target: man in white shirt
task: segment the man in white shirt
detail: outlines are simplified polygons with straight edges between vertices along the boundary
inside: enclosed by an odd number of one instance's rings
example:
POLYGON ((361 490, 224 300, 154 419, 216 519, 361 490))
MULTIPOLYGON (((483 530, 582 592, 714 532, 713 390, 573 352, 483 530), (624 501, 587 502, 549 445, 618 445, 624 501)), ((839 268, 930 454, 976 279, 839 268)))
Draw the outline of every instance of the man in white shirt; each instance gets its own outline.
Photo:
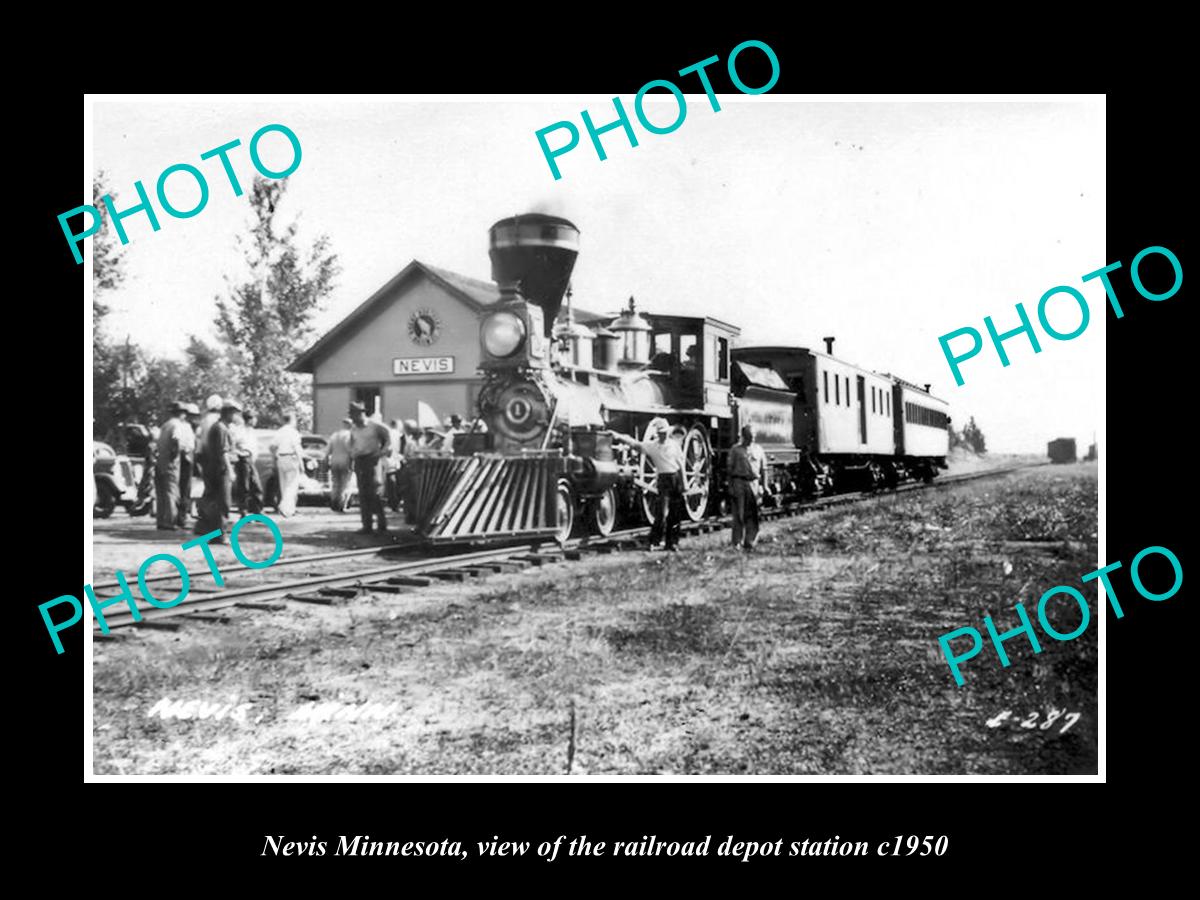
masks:
POLYGON ((296 417, 292 412, 284 416, 284 424, 276 431, 270 443, 270 449, 273 455, 280 493, 278 509, 281 515, 289 517, 295 514, 298 500, 299 480, 302 449, 302 444, 296 424, 296 417))
POLYGON ((677 437, 672 438, 669 424, 665 419, 657 418, 650 423, 648 430, 656 435, 656 440, 640 441, 628 435, 613 433, 614 440, 634 447, 651 461, 655 468, 657 493, 654 499, 655 519, 651 527, 650 540, 652 547, 664 540, 666 551, 676 552, 680 532, 681 508, 683 501, 683 472, 684 458, 680 439, 684 430, 680 426, 676 426, 677 437))

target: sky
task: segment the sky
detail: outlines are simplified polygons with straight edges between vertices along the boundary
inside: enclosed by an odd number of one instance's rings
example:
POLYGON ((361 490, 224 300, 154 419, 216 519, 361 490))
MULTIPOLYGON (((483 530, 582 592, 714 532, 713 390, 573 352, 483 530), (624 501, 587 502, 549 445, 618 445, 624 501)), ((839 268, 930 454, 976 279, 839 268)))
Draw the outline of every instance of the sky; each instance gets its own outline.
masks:
MULTIPOLYGON (((995 452, 1042 452, 1053 437, 1074 437, 1083 453, 1099 426, 1104 395, 1105 294, 1097 279, 1084 285, 1080 277, 1113 261, 1105 258, 1105 112, 1102 98, 1046 102, 816 102, 810 97, 718 95, 720 112, 701 94, 688 96, 684 123, 671 134, 652 135, 633 118, 633 97, 622 97, 640 144, 632 148, 620 128, 601 136, 609 158, 599 161, 579 116, 587 108, 597 126, 615 119, 611 96, 557 96, 464 102, 457 99, 95 100, 93 107, 93 167, 104 170, 120 210, 136 203, 135 179, 152 195, 160 172, 175 163, 192 163, 205 174, 211 192, 206 208, 189 219, 170 218, 154 201, 162 229, 155 233, 140 213, 124 220, 130 240, 120 251, 128 277, 110 297, 109 334, 132 339, 155 353, 181 358, 190 333, 214 342, 215 298, 242 270, 234 238, 249 231, 247 196, 235 197, 217 159, 200 161, 200 153, 239 138, 230 160, 243 186, 253 179, 249 139, 263 125, 282 122, 295 132, 303 149, 301 163, 290 177, 281 213, 298 221, 302 242, 327 233, 343 267, 336 290, 314 321, 320 335, 414 259, 488 280, 487 230, 498 218, 534 210, 562 215, 580 227, 582 247, 573 278, 575 304, 592 311, 615 313, 632 293, 646 312, 715 316, 742 328, 742 344, 793 344, 823 349, 822 336, 836 336, 835 356, 924 385, 949 402, 956 427, 974 416, 995 452), (1087 331, 1073 341, 1053 341, 1036 325, 1039 298, 1058 284, 1074 287, 1087 298, 1092 315, 1087 331), (956 385, 937 338, 968 325, 984 335, 984 351, 963 365, 964 386, 956 385), (557 159, 563 178, 555 181, 534 136, 536 131, 564 119, 581 130, 580 145, 557 159), (1038 328, 1039 355, 1022 335, 1004 342, 1012 364, 1003 368, 983 329, 985 315, 1003 332, 1018 326, 1018 301, 1038 328)), ((1048 305, 1049 322, 1062 332, 1073 331, 1081 316, 1073 300, 1059 296, 1048 305)), ((271 133, 260 144, 264 164, 282 170, 292 159, 287 139, 271 133)), ((168 198, 183 210, 193 206, 199 191, 185 174, 168 180, 168 198)), ((674 99, 647 101, 650 121, 666 125, 677 113, 674 99)), ((547 137, 553 147, 566 138, 561 131, 547 137)))

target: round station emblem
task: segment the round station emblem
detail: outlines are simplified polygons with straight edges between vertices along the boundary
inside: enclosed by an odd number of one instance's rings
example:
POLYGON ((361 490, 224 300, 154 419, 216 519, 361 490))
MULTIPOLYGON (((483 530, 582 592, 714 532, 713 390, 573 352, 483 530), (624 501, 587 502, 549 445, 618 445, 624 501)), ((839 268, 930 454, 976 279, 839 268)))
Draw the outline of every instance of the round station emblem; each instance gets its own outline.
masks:
POLYGON ((441 322, 437 315, 429 309, 419 309, 413 313, 408 322, 408 332, 414 343, 420 346, 428 346, 434 343, 440 335, 441 322))

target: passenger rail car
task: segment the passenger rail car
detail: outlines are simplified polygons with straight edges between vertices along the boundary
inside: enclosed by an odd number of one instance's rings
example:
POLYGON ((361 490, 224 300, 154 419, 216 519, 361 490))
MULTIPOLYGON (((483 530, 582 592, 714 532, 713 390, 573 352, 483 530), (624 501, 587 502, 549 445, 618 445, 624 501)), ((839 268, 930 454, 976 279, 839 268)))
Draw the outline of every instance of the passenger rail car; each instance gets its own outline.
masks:
POLYGON ((645 437, 651 421, 660 416, 683 428, 685 515, 695 522, 721 509, 727 456, 744 424, 750 424, 767 453, 772 493, 781 500, 932 475, 946 463, 947 405, 909 382, 863 369, 825 353, 790 347, 732 347, 740 329, 716 318, 645 314, 630 297, 627 308, 607 325, 593 330, 576 323, 562 305, 578 250, 579 230, 563 218, 532 213, 499 221, 489 230, 492 273, 502 297, 480 317, 483 381, 477 411, 487 429, 458 436, 452 449, 420 452, 407 461, 402 474, 408 519, 420 534, 431 541, 475 541, 522 536, 566 537, 578 531, 608 534, 620 522, 640 523, 653 517, 654 471, 635 449, 614 442, 612 431, 645 437))

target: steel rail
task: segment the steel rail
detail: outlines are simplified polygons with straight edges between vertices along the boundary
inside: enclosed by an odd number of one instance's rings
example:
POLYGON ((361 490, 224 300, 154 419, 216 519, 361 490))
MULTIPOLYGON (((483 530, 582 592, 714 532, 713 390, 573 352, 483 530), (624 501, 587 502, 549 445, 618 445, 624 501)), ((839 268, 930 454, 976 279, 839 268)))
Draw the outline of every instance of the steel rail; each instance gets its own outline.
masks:
MULTIPOLYGON (((349 573, 314 575, 306 578, 221 591, 165 609, 151 606, 138 606, 144 622, 218 609, 249 601, 260 602, 285 599, 300 591, 334 588, 365 588, 397 576, 468 568, 477 563, 514 561, 523 556, 540 556, 547 560, 561 558, 567 553, 590 551, 604 545, 618 551, 626 542, 649 533, 648 525, 614 532, 605 537, 589 536, 571 539, 561 545, 544 539, 485 550, 416 560, 349 573)), ((903 484, 886 491, 853 492, 762 510, 759 518, 772 519, 873 499, 1002 475, 1050 464, 1034 463, 946 476, 934 482, 903 484)), ((732 517, 727 515, 682 523, 681 530, 686 533, 709 533, 727 526, 732 517)), ((139 625, 127 606, 104 617, 110 630, 139 625)), ((346 557, 389 548, 370 548, 293 558, 293 562, 346 557)), ((103 633, 96 622, 93 632, 103 633)))

